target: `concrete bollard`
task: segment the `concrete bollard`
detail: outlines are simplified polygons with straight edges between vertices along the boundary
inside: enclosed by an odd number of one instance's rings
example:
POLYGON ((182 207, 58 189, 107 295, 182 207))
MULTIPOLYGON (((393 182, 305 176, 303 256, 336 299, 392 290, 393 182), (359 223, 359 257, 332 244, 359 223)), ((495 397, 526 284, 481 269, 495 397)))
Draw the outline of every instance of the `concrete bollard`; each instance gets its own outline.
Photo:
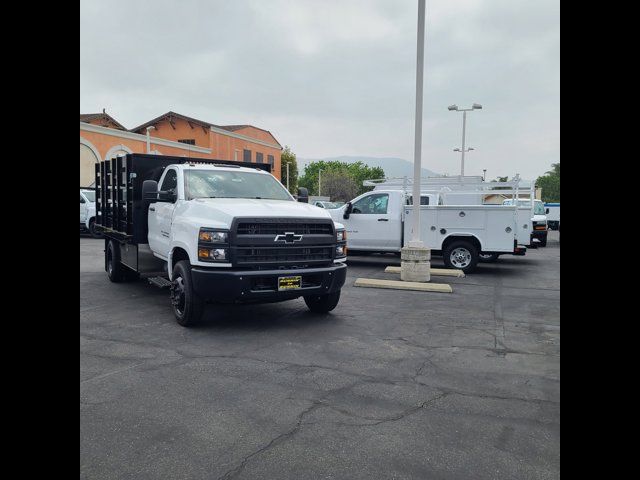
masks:
POLYGON ((402 281, 421 282, 430 282, 430 267, 431 249, 424 247, 416 247, 406 246, 401 249, 401 268, 400 277, 402 281))

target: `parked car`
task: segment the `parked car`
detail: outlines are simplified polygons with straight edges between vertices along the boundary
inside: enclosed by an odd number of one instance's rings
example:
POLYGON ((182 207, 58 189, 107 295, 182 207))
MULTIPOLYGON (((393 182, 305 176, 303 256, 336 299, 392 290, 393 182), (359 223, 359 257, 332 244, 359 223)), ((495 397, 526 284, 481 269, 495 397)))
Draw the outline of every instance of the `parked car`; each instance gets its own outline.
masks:
POLYGON ((346 203, 344 202, 340 202, 320 201, 316 201, 312 204, 314 205, 321 208, 328 209, 332 209, 339 208, 346 203))
POLYGON ((88 188, 80 188, 80 231, 89 232, 93 237, 98 238, 102 236, 100 232, 96 231, 96 226, 95 221, 96 215, 95 190, 88 188))
MULTIPOLYGON (((525 223, 527 218, 530 220, 531 226, 530 234, 532 245, 534 239, 538 241, 541 247, 546 247, 547 243, 548 229, 547 219, 543 202, 540 200, 534 199, 533 208, 532 212, 529 211, 532 205, 530 200, 524 200, 520 199, 518 202, 518 210, 521 217, 524 211, 525 219, 525 223)), ((503 205, 514 205, 513 199, 503 200, 503 205)))

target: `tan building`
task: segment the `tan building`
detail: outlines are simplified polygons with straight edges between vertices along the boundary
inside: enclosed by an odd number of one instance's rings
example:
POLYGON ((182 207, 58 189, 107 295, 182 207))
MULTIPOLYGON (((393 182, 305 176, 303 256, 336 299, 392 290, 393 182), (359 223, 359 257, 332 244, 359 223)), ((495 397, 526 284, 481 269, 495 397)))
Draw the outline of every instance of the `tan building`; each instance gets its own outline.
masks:
POLYGON ((132 129, 128 130, 104 111, 100 114, 80 114, 80 186, 90 186, 94 181, 94 164, 100 160, 130 153, 151 153, 162 155, 208 158, 229 161, 266 164, 270 165, 271 173, 280 179, 280 170, 282 146, 269 131, 250 125, 216 125, 173 112, 169 112, 132 129), (146 146, 149 139, 149 150, 146 146))

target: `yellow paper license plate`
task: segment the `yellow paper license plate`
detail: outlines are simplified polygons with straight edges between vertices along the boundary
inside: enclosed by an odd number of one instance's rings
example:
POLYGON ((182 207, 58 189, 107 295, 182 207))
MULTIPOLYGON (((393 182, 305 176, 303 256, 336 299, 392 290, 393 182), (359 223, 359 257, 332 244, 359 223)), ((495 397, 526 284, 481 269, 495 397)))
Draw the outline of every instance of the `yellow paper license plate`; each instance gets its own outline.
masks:
POLYGON ((301 289, 301 276, 291 276, 287 277, 278 277, 278 290, 284 290, 301 289))

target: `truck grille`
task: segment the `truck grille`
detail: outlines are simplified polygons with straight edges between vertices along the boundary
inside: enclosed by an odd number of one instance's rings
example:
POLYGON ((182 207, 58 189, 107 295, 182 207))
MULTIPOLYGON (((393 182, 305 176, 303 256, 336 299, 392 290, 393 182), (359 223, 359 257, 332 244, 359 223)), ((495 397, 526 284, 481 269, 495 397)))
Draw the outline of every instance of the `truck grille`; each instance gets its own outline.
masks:
POLYGON ((234 266, 258 270, 265 269, 301 268, 331 264, 335 256, 336 239, 333 221, 329 219, 285 218, 240 218, 231 229, 230 245, 232 262, 234 266), (291 233, 297 236, 292 238, 291 233))
POLYGON ((292 232, 296 234, 320 234, 333 235, 333 225, 328 223, 264 223, 242 222, 238 224, 237 231, 237 235, 273 235, 284 234, 288 232, 292 232))
POLYGON ((237 265, 268 263, 276 263, 284 265, 301 263, 302 264, 308 263, 327 262, 332 261, 332 246, 321 246, 299 247, 287 246, 289 247, 275 247, 269 248, 261 247, 257 248, 251 247, 237 247, 235 250, 235 257, 237 265))

